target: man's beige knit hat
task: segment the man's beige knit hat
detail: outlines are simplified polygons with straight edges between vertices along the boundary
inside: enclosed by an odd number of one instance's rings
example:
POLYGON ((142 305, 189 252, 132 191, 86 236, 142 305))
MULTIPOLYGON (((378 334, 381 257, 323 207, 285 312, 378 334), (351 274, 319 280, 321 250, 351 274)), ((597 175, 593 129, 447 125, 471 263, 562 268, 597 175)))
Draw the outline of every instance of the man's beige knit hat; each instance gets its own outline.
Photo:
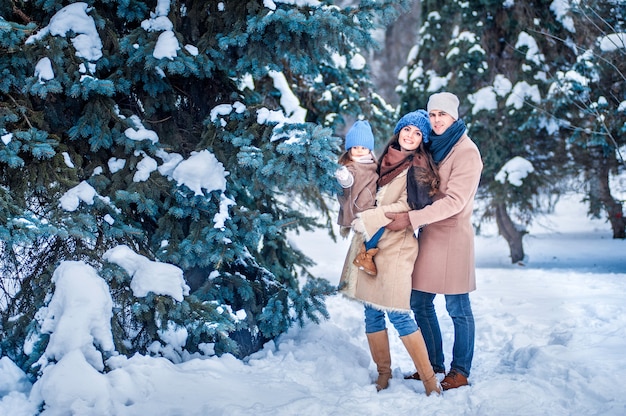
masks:
POLYGON ((431 95, 428 101, 427 108, 429 113, 433 110, 440 110, 445 112, 451 116, 456 120, 458 119, 458 114, 459 100, 457 96, 451 93, 447 92, 442 92, 431 95))

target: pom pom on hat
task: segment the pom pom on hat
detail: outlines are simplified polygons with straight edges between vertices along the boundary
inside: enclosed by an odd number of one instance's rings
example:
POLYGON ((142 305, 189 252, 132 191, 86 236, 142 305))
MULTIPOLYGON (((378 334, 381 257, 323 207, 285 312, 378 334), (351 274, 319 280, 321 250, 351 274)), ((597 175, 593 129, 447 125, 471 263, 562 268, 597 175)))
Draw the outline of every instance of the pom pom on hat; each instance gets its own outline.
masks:
POLYGON ((421 131, 423 138, 423 143, 428 143, 431 132, 431 126, 428 114, 425 110, 421 109, 416 111, 408 113, 401 118, 396 125, 394 129, 394 134, 397 134, 400 130, 409 125, 415 126, 421 131))
POLYGON ((371 127, 368 121, 364 120, 357 120, 354 124, 346 134, 345 143, 345 149, 348 150, 355 146, 361 146, 369 149, 370 150, 374 150, 374 138, 371 127))
POLYGON ((459 100, 457 96, 451 93, 447 92, 442 92, 431 95, 428 101, 427 108, 429 113, 433 110, 440 110, 445 112, 451 116, 456 120, 458 119, 458 114, 459 100))

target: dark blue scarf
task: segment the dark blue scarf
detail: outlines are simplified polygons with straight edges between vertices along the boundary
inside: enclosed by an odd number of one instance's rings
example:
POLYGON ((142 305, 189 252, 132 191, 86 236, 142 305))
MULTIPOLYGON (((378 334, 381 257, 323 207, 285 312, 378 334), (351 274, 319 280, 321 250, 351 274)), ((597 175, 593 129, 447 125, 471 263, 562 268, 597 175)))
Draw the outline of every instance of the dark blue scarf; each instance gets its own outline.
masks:
POLYGON ((428 149, 432 155, 435 163, 439 164, 448 154, 452 148, 464 134, 466 130, 466 126, 463 120, 459 119, 450 126, 443 134, 439 135, 434 134, 434 131, 430 136, 430 145, 428 149))

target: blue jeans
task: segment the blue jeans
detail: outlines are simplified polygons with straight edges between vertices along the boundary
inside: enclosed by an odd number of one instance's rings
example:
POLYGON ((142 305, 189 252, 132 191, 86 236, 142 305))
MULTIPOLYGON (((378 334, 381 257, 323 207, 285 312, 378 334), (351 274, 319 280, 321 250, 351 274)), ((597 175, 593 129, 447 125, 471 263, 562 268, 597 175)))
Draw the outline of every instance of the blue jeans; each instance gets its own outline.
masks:
POLYGON ((400 337, 405 336, 417 331, 418 329, 416 322, 413 318, 410 313, 396 312, 386 312, 379 310, 365 304, 365 330, 366 334, 382 331, 386 328, 385 313, 387 313, 390 321, 398 332, 400 337))
MULTIPOLYGON (((474 349, 475 331, 475 324, 470 302, 469 294, 458 294, 456 295, 445 295, 446 308, 453 322, 454 330, 453 358, 450 367, 469 378, 474 349)), ((412 290, 411 297, 411 307, 415 315, 416 321, 422 332, 433 368, 437 372, 445 371, 441 331, 433 302, 436 295, 416 290, 412 290)))

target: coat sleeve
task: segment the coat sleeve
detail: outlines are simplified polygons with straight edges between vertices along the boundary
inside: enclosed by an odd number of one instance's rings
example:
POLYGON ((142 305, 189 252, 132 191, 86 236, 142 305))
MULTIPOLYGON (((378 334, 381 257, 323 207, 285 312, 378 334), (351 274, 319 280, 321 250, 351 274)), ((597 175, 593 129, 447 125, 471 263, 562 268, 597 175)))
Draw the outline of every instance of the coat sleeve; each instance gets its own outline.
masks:
POLYGON ((396 194, 390 189, 386 189, 383 193, 379 193, 379 205, 375 208, 361 212, 360 216, 364 224, 367 236, 373 236, 380 228, 385 226, 392 221, 384 215, 387 212, 405 212, 409 211, 406 184, 406 177, 404 174, 396 179, 404 182, 398 195, 394 195, 390 200, 386 199, 392 195, 389 194, 396 194))

